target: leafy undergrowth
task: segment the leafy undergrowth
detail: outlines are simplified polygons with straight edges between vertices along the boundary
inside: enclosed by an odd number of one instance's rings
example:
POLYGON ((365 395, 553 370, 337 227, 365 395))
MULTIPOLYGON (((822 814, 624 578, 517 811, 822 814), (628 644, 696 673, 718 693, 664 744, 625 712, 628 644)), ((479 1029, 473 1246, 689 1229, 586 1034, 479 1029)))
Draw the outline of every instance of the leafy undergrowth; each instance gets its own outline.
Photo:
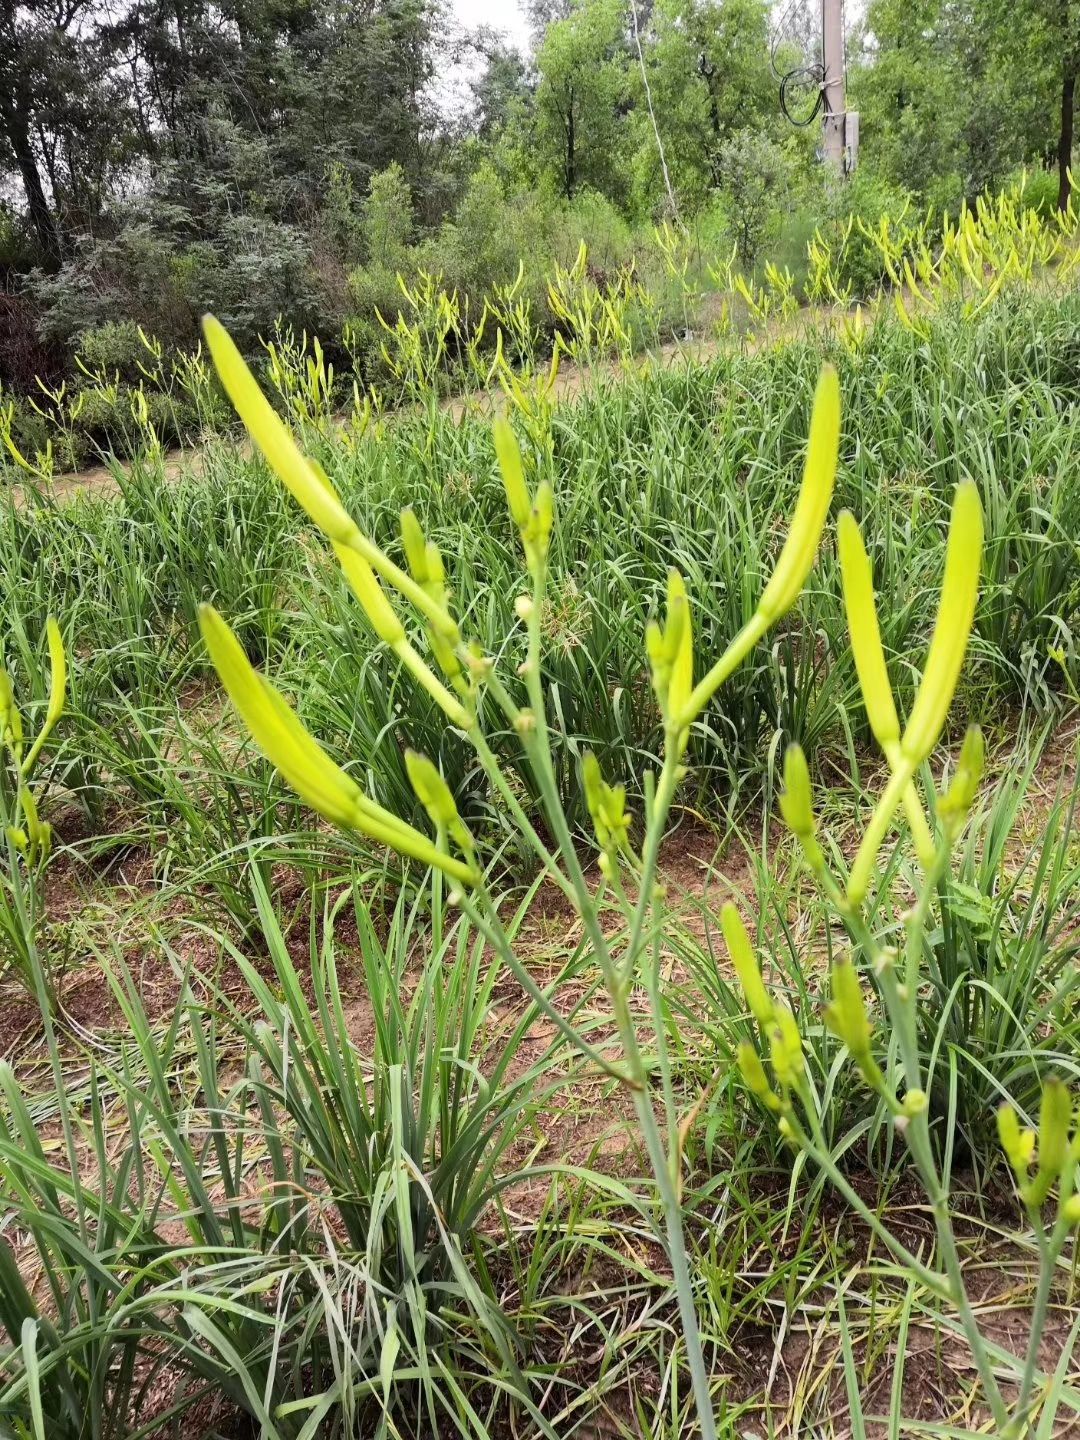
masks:
MULTIPOLYGON (((303 1070, 305 1014, 316 1032, 352 1042, 358 1068, 376 1087, 392 1057, 423 1091, 426 1056, 468 1033, 469 1103, 494 1079, 503 1097, 487 1143, 497 1156, 466 1225, 452 1207, 487 1168, 479 1153, 438 1198, 483 1295, 470 1298, 434 1267, 446 1321, 427 1320, 429 1363, 452 1366, 455 1401, 493 1436, 549 1425, 559 1434, 692 1434, 669 1268, 651 1227, 651 1189, 631 1110, 615 1082, 580 1064, 515 983, 481 944, 459 1001, 432 1019, 432 990, 463 978, 450 918, 406 898, 386 870, 345 870, 312 891, 302 871, 281 862, 255 870, 254 933, 222 932, 209 884, 203 896, 163 892, 148 856, 135 849, 101 867, 90 842, 73 839, 57 852, 49 885, 48 947, 67 961, 51 1043, 37 1007, 10 979, 3 988, 3 1053, 16 1067, 51 1173, 63 1176, 74 1153, 93 1232, 100 1181, 118 1204, 118 1183, 157 1240, 140 1255, 158 1317, 196 1293, 207 1323, 185 1338, 215 1360, 194 1365, 167 1325, 141 1343, 115 1434, 248 1435, 252 1405, 235 1406, 220 1372, 226 1325, 211 1299, 222 1276, 248 1266, 243 1304, 263 1294, 286 1353, 302 1325, 340 1323, 374 1392, 336 1434, 370 1433, 385 1419, 378 1382, 393 1288, 372 1234, 376 1195, 357 1222, 362 1148, 322 1138, 309 1105, 278 1091, 269 1107, 243 1088, 253 1052, 269 1070, 292 1040, 303 1070), (512 1326, 517 1354, 500 1382, 485 1331, 485 1300, 512 1326), (315 1234, 256 1246, 285 1202, 315 1234), (240 1237, 215 1236, 196 1202, 199 1193, 228 1228, 242 1218, 240 1237), (283 1202, 277 1144, 301 1155, 283 1202), (513 1396, 520 1385, 536 1405, 532 1420, 513 1396), (373 1264, 382 1264, 380 1303, 372 1305, 373 1264), (183 1408, 177 1433, 163 1423, 174 1405, 183 1408), (181 1258, 169 1274, 165 1246, 181 1258)), ((896 1267, 850 1209, 748 1108, 731 1060, 743 1008, 719 935, 719 906, 733 896, 746 914, 761 913, 766 979, 790 997, 809 1027, 826 960, 823 935, 789 844, 763 813, 749 813, 735 838, 684 815, 667 841, 660 870, 679 923, 665 963, 682 1092, 697 1108, 685 1149, 685 1190, 698 1310, 723 1434, 762 1435, 909 1435, 938 1424, 969 1434, 988 1423, 963 1337, 935 1297, 896 1267)), ((1033 931, 1044 939, 1027 963, 1048 979, 1074 967, 1080 908, 1069 806, 1076 771, 1073 727, 1062 723, 1053 734, 999 735, 992 769, 1005 777, 988 798, 964 901, 1014 964, 1033 931), (1038 858, 1047 845, 1063 872, 1049 881, 1038 858)), ((952 1198, 968 1283, 992 1343, 1018 1354, 1025 1344, 1037 1267, 1005 1174, 956 1128, 952 1198)), ((551 883, 510 892, 517 944, 538 984, 561 976, 557 1002, 601 1050, 613 1044, 610 1011, 573 911, 551 883)), ((833 1140, 856 1187, 915 1251, 931 1254, 935 1240, 925 1204, 879 1123, 850 1094, 833 1140)), ((44 1258, 21 1201, 9 1212, 3 1233, 44 1316, 63 1310, 50 1269, 66 1251, 52 1234, 44 1258)), ((1069 1270, 1062 1270, 1039 1362, 1068 1396, 1080 1380, 1069 1340, 1080 1311, 1069 1270)), ((317 1348, 285 1388, 295 1404, 325 1388, 343 1360, 317 1348)), ((387 1404, 401 1433, 430 1433, 400 1359, 387 1404)), ((979 1035, 975 1025, 956 1051, 973 1057, 959 1081, 979 1091, 979 1035)), ((1032 1004, 1022 1044, 1044 1045, 1053 1016, 1032 1004)), ((374 1131, 392 1145, 392 1105, 374 1131)), ((391 1225, 389 1251, 403 1257, 403 1236, 391 1225)), ((437 1185, 438 1144, 422 1174, 437 1185)), ((1056 1013, 1072 1012, 1071 980, 1056 1013)))

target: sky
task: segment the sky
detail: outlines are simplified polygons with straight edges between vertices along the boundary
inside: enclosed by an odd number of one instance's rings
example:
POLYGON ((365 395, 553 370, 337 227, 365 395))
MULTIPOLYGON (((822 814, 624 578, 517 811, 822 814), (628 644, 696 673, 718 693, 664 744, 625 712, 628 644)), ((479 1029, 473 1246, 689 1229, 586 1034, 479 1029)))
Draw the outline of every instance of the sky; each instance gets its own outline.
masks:
POLYGON ((504 32, 508 41, 523 51, 528 46, 528 29, 519 0, 452 0, 452 11, 461 24, 467 28, 482 24, 491 26, 504 32))

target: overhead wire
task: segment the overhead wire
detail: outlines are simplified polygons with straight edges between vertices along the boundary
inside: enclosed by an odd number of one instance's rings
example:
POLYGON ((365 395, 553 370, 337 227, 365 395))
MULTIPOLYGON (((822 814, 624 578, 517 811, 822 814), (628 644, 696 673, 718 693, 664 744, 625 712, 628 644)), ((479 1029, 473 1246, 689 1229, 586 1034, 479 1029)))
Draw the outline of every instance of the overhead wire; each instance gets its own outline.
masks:
POLYGON ((770 46, 770 67, 780 83, 779 92, 780 108, 785 118, 794 126, 803 128, 813 123, 819 115, 824 102, 824 86, 825 74, 823 65, 818 62, 812 62, 781 71, 777 63, 777 54, 790 19, 803 0, 789 0, 773 30, 770 46), (813 108, 808 114, 794 113, 791 92, 796 88, 813 88, 816 92, 813 108))

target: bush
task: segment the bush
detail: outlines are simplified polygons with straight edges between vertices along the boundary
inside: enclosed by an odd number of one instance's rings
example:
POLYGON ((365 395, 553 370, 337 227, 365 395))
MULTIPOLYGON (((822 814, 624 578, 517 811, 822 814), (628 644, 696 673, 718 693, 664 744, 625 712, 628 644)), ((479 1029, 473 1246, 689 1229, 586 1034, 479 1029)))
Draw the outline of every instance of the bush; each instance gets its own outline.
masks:
POLYGON ((1022 197, 1025 208, 1036 212, 1044 219, 1051 218, 1058 209, 1059 179, 1056 172, 1040 168, 1033 171, 1024 170, 1013 176, 1007 188, 1017 187, 1022 189, 1022 197))
POLYGON ((826 220, 820 228, 823 235, 832 245, 837 259, 838 282, 841 288, 849 288, 853 296, 860 299, 872 296, 887 279, 881 253, 876 244, 866 235, 865 230, 876 231, 884 217, 895 226, 902 225, 905 217, 915 221, 922 217, 916 213, 914 196, 876 175, 870 170, 861 167, 848 182, 833 191, 826 220))
POLYGON ((83 368, 91 372, 117 378, 129 384, 138 384, 151 357, 140 334, 139 326, 132 320, 107 322, 84 332, 78 339, 76 354, 83 368))
POLYGON ((744 268, 751 269, 761 252, 776 237, 781 217, 777 197, 785 193, 792 180, 789 162, 783 151, 763 134, 747 129, 738 132, 721 147, 718 163, 724 195, 728 202, 730 223, 739 258, 744 268))
POLYGON ((369 194, 363 208, 361 230, 367 263, 377 268, 396 270, 404 266, 412 225, 413 200, 410 188, 401 166, 395 163, 372 177, 369 194))
POLYGON ((47 383, 54 382, 62 370, 63 358, 57 347, 44 343, 38 332, 38 312, 28 297, 0 293, 0 390, 24 394, 36 392, 35 380, 38 376, 47 383))

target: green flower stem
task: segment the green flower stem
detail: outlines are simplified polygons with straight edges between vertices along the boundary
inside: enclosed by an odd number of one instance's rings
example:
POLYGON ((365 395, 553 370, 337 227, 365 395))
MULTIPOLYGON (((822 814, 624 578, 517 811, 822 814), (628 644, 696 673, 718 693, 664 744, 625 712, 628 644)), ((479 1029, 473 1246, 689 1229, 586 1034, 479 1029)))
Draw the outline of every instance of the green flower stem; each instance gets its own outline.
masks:
MULTIPOLYGON (((848 906, 843 911, 849 933, 866 955, 879 982, 889 1018, 896 1031, 907 1091, 924 1089, 917 1028, 918 986, 923 935, 932 897, 947 868, 950 854, 949 843, 943 842, 906 921, 905 983, 902 989, 891 957, 882 952, 858 908, 848 906)), ((909 1116, 903 1134, 929 1200, 942 1261, 955 1307, 965 1331, 996 1426, 1002 1433, 1009 1423, 1009 1411, 996 1380, 978 1322, 968 1298, 948 1204, 948 1193, 934 1161, 929 1125, 929 1110, 909 1116)))
POLYGON ((551 1001, 517 957, 507 938, 492 901, 485 889, 477 892, 485 902, 482 910, 474 898, 462 893, 459 900, 460 908, 494 948, 502 961, 533 1001, 576 1049, 602 1072, 632 1089, 640 1085, 634 1076, 610 1061, 586 1041, 551 1001))
POLYGON ((478 723, 474 723, 467 733, 485 771, 522 832, 527 838, 544 865, 547 872, 577 909, 577 895, 573 887, 535 829, 510 786, 478 723))
POLYGON ((796 1141, 810 1156, 836 1187, 872 1232, 886 1247, 903 1267, 910 1270, 930 1290, 940 1298, 952 1303, 956 1298, 947 1276, 928 1267, 898 1240, 852 1186, 832 1157, 818 1117, 811 1106, 807 1105, 805 1109, 810 1128, 810 1136, 804 1131, 793 1112, 789 1112, 787 1117, 796 1141))
MULTIPOLYGON (((702 1440, 716 1440, 715 1420, 695 1306, 678 1192, 659 1129, 648 1084, 648 1077, 628 999, 629 982, 651 894, 663 823, 677 782, 675 763, 666 760, 657 801, 649 820, 638 909, 622 974, 614 964, 577 856, 557 789, 540 667, 542 608, 546 585, 546 565, 542 560, 535 565, 533 602, 528 621, 528 650, 524 671, 535 729, 523 731, 522 738, 537 779, 551 828, 564 856, 569 877, 579 897, 579 911, 603 973, 626 1062, 635 1109, 659 1193, 665 1224, 667 1243, 702 1440)), ((659 1046, 663 1024, 662 1014, 654 1008, 653 1021, 659 1046)))

